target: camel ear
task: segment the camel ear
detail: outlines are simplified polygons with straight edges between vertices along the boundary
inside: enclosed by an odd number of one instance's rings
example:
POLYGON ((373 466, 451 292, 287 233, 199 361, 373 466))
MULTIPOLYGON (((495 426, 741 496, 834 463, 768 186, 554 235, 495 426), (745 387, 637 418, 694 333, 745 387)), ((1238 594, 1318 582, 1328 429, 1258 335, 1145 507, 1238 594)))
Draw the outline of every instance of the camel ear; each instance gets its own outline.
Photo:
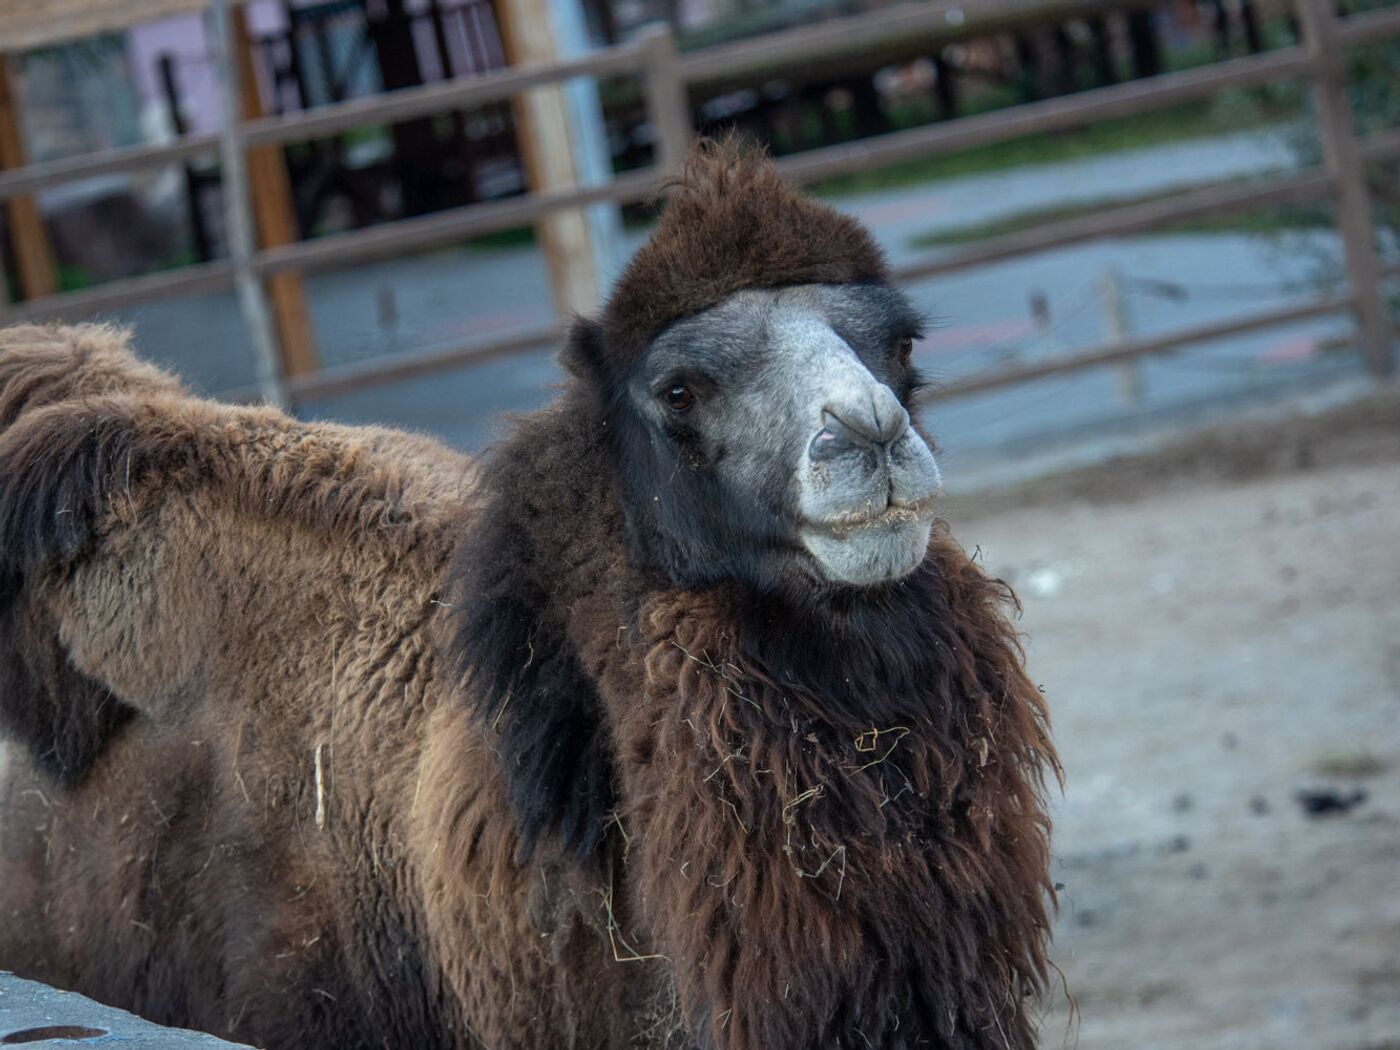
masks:
POLYGON ((559 363, 568 373, 599 389, 610 378, 601 325, 595 320, 577 316, 571 326, 568 341, 558 356, 559 363))
POLYGON ((564 849, 582 857, 594 854, 601 842, 614 802, 611 750, 599 698, 563 628, 548 616, 548 581, 538 578, 542 568, 528 547, 528 522, 522 521, 518 501, 496 497, 459 546, 449 571, 447 593, 453 621, 447 643, 447 665, 460 682, 462 695, 478 716, 486 739, 494 741, 520 832, 519 860, 526 861, 542 836, 557 832, 564 849))

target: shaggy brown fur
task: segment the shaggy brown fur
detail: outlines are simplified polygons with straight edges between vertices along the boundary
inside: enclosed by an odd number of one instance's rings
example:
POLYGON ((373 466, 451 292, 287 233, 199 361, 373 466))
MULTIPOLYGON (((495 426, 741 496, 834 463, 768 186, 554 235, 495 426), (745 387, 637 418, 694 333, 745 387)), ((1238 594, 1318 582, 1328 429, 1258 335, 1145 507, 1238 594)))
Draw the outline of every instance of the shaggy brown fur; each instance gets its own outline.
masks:
POLYGON ((26 328, 0 334, 0 718, 22 750, 0 785, 0 965, 169 1021, 268 1047, 622 1048, 1027 1050, 1035 1044, 1028 1000, 1044 986, 1048 856, 1040 777, 1055 766, 1041 697, 1027 677, 1004 607, 1007 596, 939 529, 916 576, 880 602, 832 602, 815 613, 760 600, 737 584, 687 591, 632 567, 597 395, 575 380, 555 405, 521 421, 484 470, 424 439, 378 430, 302 424, 275 412, 201 402, 132 357, 111 330, 26 328))
MULTIPOLYGON (((1025 675, 1015 635, 1003 614, 1007 588, 985 576, 940 528, 920 576, 930 604, 916 655, 861 645, 855 620, 846 621, 839 640, 728 587, 697 594, 668 588, 626 571, 618 513, 588 434, 597 428, 585 403, 568 396, 551 410, 524 421, 496 466, 492 487, 521 497, 491 512, 504 515, 524 551, 494 558, 553 581, 540 621, 561 617, 565 644, 602 698, 621 797, 612 845, 622 856, 607 877, 612 906, 633 919, 609 933, 613 952, 661 968, 700 1044, 742 1050, 819 1047, 1029 1048, 1035 1043, 1027 998, 1044 987, 1049 825, 1039 802, 1043 771, 1056 769, 1040 693, 1025 675), (773 645, 771 631, 792 637, 793 652, 773 645)), ((516 678, 506 708, 490 711, 492 726, 506 725, 528 686, 516 678)), ((534 651, 513 650, 519 664, 540 665, 546 628, 536 621, 534 651)), ((494 607, 492 590, 476 586, 451 598, 494 607)), ((479 559, 485 553, 467 542, 457 555, 479 559)))
POLYGON ((888 274, 884 255, 861 224, 827 206, 798 195, 778 175, 761 151, 735 138, 700 144, 671 188, 671 196, 652 236, 634 256, 615 287, 602 320, 610 352, 624 360, 634 359, 665 326, 714 304, 741 289, 806 284, 848 284, 886 281, 888 274))

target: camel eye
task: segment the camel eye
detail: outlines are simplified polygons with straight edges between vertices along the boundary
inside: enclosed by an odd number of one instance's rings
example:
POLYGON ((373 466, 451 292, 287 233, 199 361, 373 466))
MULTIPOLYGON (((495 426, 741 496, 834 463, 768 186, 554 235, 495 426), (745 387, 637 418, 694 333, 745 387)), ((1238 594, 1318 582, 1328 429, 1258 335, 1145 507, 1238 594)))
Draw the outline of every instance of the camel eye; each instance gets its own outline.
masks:
POLYGON ((665 396, 669 409, 679 414, 687 412, 693 407, 695 400, 693 393, 686 386, 678 384, 669 388, 666 392, 665 396))
POLYGON ((905 337, 899 343, 897 349, 897 354, 900 364, 906 366, 910 363, 914 345, 914 339, 911 337, 905 337))

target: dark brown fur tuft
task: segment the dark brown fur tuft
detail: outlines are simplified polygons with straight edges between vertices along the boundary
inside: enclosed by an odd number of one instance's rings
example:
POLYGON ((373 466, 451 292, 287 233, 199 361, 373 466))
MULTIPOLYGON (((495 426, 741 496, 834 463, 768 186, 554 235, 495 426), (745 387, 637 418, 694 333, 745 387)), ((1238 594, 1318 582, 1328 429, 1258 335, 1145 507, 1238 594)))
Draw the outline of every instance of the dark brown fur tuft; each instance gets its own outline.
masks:
POLYGON ((1033 1000, 1045 990, 1050 901, 1048 825, 1042 799, 1044 773, 1057 770, 1042 698, 1023 670, 1017 639, 1004 611, 1006 588, 985 576, 943 532, 938 533, 924 567, 887 609, 866 621, 754 615, 740 594, 656 595, 642 609, 646 708, 614 708, 620 750, 651 757, 626 769, 639 903, 662 950, 675 960, 681 999, 694 1024, 728 1050, 803 1047, 972 1050, 1031 1050, 1036 1045, 1033 1000))
POLYGON ((694 148, 681 175, 671 185, 669 198, 650 240, 638 250, 617 284, 603 314, 604 341, 609 359, 620 362, 632 361, 670 323, 710 307, 739 290, 814 283, 841 284, 885 282, 889 272, 882 252, 861 224, 826 205, 805 198, 781 178, 762 149, 733 135, 723 140, 704 140, 694 148))
MULTIPOLYGON (((600 472, 599 424, 584 401, 567 397, 523 424, 486 474, 491 485, 516 496, 493 504, 457 557, 450 594, 465 600, 484 564, 495 579, 527 582, 551 567, 525 625, 504 616, 490 639, 506 631, 534 640, 501 646, 502 659, 521 672, 567 660, 585 673, 586 694, 566 679, 476 676, 467 695, 498 749, 527 833, 555 806, 555 825, 567 829, 585 804, 591 741, 574 728, 601 717, 615 763, 618 828, 606 898, 613 949, 664 995, 673 987, 690 1042, 643 1044, 743 1050, 913 1050, 1033 1050, 1035 997, 1045 990, 1051 890, 1044 776, 1058 772, 1042 696, 1025 673, 1004 585, 986 576, 940 527, 921 571, 880 597, 795 608, 729 585, 688 592, 628 569, 610 483, 600 472), (571 744, 562 766, 541 764, 540 743, 511 725, 512 716, 571 744), (574 776, 580 798, 553 790, 558 776, 574 776)), ((482 610, 470 607, 453 615, 452 660, 479 660, 482 610)))

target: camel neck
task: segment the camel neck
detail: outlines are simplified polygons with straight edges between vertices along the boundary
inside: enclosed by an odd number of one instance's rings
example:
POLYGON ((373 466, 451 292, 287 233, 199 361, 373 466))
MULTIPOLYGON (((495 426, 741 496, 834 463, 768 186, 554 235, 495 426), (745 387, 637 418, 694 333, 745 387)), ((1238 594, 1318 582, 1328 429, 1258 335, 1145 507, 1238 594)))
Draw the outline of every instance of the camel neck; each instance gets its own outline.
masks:
POLYGON ((485 466, 490 502, 455 557, 455 605, 462 610, 451 665, 466 668, 467 697, 492 729, 527 854, 537 839, 605 863, 615 931, 646 957, 667 960, 686 1015, 732 1050, 919 1042, 977 1050, 1034 1045, 1022 997, 1043 987, 1047 837, 1040 797, 1042 774, 1054 767, 1040 695, 1022 671, 1015 633, 1000 608, 1006 595, 938 528, 923 566, 898 588, 795 605, 727 583, 699 590, 675 587, 629 565, 604 421, 573 391, 544 411, 525 419, 485 466), (873 955, 884 961, 875 972, 859 964, 873 955))

